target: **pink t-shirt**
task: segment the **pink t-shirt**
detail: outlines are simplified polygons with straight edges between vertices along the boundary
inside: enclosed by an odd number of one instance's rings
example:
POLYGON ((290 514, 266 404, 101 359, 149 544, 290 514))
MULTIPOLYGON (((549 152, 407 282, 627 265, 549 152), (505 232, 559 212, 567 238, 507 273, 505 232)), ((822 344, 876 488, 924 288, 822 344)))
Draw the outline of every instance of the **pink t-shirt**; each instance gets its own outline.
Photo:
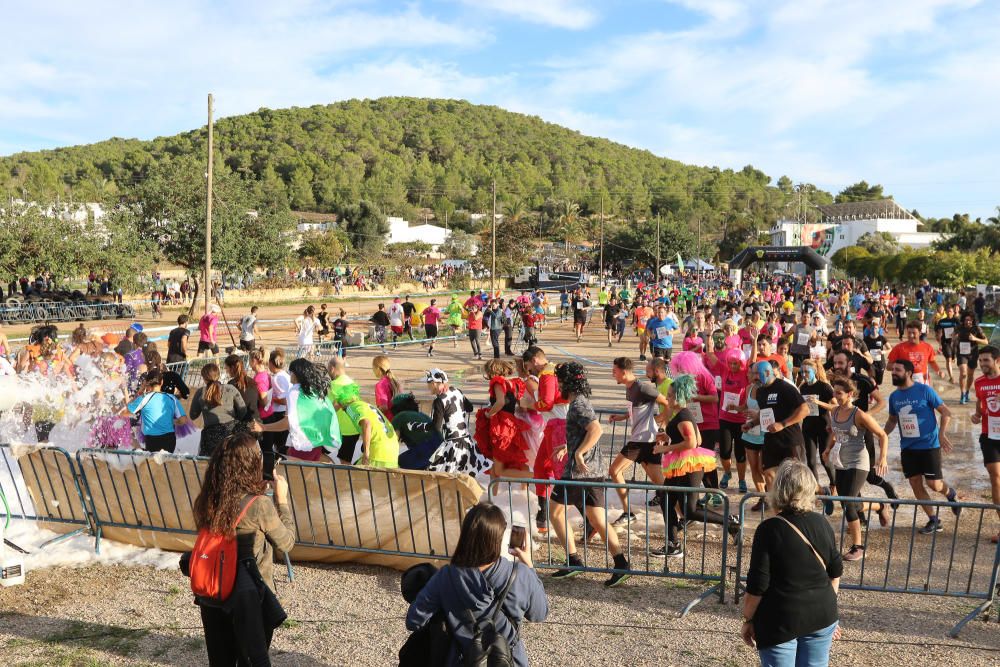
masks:
POLYGON ((210 313, 203 316, 199 321, 200 341, 215 343, 216 341, 216 336, 218 317, 215 313, 210 313))
POLYGON ((704 343, 702 338, 698 336, 686 337, 683 341, 683 351, 693 351, 699 353, 703 353, 704 343))
POLYGON ((740 348, 742 341, 741 335, 736 334, 725 337, 725 348, 740 348))
POLYGON ((727 367, 722 374, 722 386, 720 396, 720 420, 732 423, 744 423, 745 416, 739 413, 725 410, 728 398, 731 404, 733 395, 738 399, 735 405, 743 405, 746 401, 746 393, 748 382, 746 372, 731 373, 727 367))
POLYGON ((391 401, 394 395, 391 381, 388 376, 384 376, 375 384, 375 391, 376 405, 382 412, 387 419, 392 419, 392 414, 390 409, 391 401))
MULTIPOLYGON (((271 387, 271 382, 269 374, 265 371, 259 371, 254 377, 254 382, 259 393, 262 394, 268 392, 271 387)), ((262 419, 269 417, 273 414, 273 409, 269 401, 265 407, 259 407, 259 414, 262 419)))
MULTIPOLYGON (((717 430, 719 427, 719 413, 718 415, 719 404, 717 403, 700 402, 703 419, 698 425, 700 431, 709 430, 717 430)), ((702 395, 718 394, 717 393, 714 377, 710 372, 705 371, 698 374, 696 378, 697 394, 702 395)))
POLYGON ((437 325, 441 317, 441 310, 435 306, 430 306, 421 311, 426 325, 437 325))

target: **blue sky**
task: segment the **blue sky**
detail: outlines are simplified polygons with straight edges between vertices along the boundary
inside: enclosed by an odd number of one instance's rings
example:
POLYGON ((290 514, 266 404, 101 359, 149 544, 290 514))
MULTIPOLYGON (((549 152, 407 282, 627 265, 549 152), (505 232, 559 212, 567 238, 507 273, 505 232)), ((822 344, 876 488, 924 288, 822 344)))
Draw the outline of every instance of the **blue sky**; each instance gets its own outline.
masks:
POLYGON ((882 183, 904 206, 931 215, 992 215, 1000 200, 1000 2, 993 0, 433 0, 402 2, 367 0, 236 0, 229 2, 68 2, 54 1, 8 5, 4 10, 4 47, 0 56, 0 154, 97 141, 113 136, 151 138, 203 125, 206 92, 214 92, 218 115, 390 95, 461 98, 500 106, 689 163, 737 168, 750 163, 776 178, 782 174, 835 191, 860 179, 882 183))

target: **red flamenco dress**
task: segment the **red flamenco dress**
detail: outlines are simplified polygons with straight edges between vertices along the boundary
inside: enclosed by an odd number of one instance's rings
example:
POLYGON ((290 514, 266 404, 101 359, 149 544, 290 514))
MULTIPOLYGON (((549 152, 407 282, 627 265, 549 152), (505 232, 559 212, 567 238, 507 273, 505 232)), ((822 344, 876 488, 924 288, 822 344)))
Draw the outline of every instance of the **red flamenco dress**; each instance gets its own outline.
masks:
POLYGON ((525 384, 518 378, 509 379, 497 376, 491 379, 489 386, 490 406, 496 404, 495 392, 497 387, 502 388, 504 399, 504 407, 492 417, 488 416, 489 407, 480 408, 476 414, 474 436, 477 446, 483 455, 495 462, 501 463, 506 468, 527 469, 529 444, 523 433, 531 426, 515 416, 515 409, 525 390, 525 384))

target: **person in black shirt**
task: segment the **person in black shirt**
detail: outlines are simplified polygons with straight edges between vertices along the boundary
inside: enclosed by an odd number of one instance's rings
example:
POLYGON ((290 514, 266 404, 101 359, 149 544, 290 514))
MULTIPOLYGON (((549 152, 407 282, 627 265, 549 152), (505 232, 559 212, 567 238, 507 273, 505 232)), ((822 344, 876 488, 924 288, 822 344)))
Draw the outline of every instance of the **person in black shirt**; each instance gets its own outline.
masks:
POLYGON ((167 350, 167 363, 169 364, 187 361, 186 345, 190 334, 187 325, 189 319, 187 315, 183 314, 177 317, 177 327, 170 331, 168 335, 167 350))
POLYGON ((959 372, 960 404, 969 403, 969 394, 972 388, 975 370, 978 363, 978 351, 980 345, 987 345, 989 341, 977 323, 975 316, 970 312, 966 312, 961 317, 961 322, 957 330, 954 344, 959 372))
POLYGON ((983 294, 980 291, 974 301, 974 310, 977 321, 982 322, 985 313, 986 300, 983 294))
POLYGON ((618 302, 617 297, 612 296, 607 305, 604 306, 604 322, 607 333, 608 343, 608 347, 612 347, 612 338, 617 328, 617 317, 622 307, 618 302))
POLYGON ((896 305, 893 309, 893 313, 898 339, 902 341, 907 319, 907 307, 904 295, 900 295, 896 305))
POLYGON ((332 324, 333 336, 337 346, 338 352, 341 357, 346 357, 346 335, 349 323, 346 317, 346 310, 340 309, 338 317, 332 324))
MULTIPOLYGON (((810 359, 803 361, 800 371, 800 380, 799 389, 809 408, 808 416, 804 419, 802 427, 805 450, 805 461, 819 483, 819 467, 823 464, 819 455, 826 447, 828 434, 827 413, 833 406, 833 390, 827 379, 825 371, 819 363, 810 359)), ((829 485, 835 485, 835 475, 830 467, 825 467, 829 485)))
POLYGON ((940 319, 934 327, 935 334, 940 345, 942 354, 946 361, 946 366, 948 377, 950 384, 954 382, 952 367, 952 360, 954 359, 957 346, 953 346, 953 339, 959 325, 959 310, 957 304, 946 308, 946 316, 940 319))
POLYGON ((325 336, 329 335, 330 331, 328 319, 329 315, 327 311, 327 304, 323 303, 320 307, 320 311, 317 315, 317 319, 321 328, 317 331, 317 335, 319 342, 323 342, 325 336))
POLYGON ((374 342, 379 343, 382 347, 382 351, 385 352, 386 333, 387 329, 390 325, 390 320, 388 314, 386 313, 384 304, 379 303, 377 310, 370 319, 374 326, 374 342))
POLYGON ((758 362, 754 367, 761 385, 757 390, 755 398, 760 409, 742 428, 749 431, 754 425, 759 424, 765 434, 762 452, 762 466, 769 486, 782 460, 795 457, 797 448, 804 447, 801 427, 801 423, 809 413, 809 409, 797 388, 792 384, 780 379, 776 371, 769 362, 758 362))
POLYGON ((815 479, 803 463, 786 459, 777 471, 769 495, 769 503, 778 515, 762 522, 755 531, 747 577, 746 593, 743 604, 741 636, 746 644, 758 650, 762 664, 803 664, 806 651, 812 659, 807 664, 828 664, 830 643, 839 636, 837 598, 843 563, 832 527, 822 515, 811 510, 815 501, 815 479))
POLYGON ((401 305, 404 313, 404 333, 408 335, 410 340, 413 341, 414 339, 412 331, 412 318, 416 308, 415 304, 411 303, 409 294, 404 296, 404 301, 401 305))
POLYGON ((863 334, 864 342, 867 347, 872 360, 870 373, 877 386, 881 385, 883 381, 887 354, 892 349, 885 336, 885 331, 881 324, 881 319, 873 317, 865 328, 863 334))
POLYGON ((162 393, 176 395, 183 399, 188 399, 190 392, 189 388, 178 373, 170 370, 163 364, 161 356, 155 349, 147 349, 144 354, 145 364, 148 370, 139 377, 140 384, 144 385, 149 371, 155 369, 161 371, 162 382, 160 390, 162 393))

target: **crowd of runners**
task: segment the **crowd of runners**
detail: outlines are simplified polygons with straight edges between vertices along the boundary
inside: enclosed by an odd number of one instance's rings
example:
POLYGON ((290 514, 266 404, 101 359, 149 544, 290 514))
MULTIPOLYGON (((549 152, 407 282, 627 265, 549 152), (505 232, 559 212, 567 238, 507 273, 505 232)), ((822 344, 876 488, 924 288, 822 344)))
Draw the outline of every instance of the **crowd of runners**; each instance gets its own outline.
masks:
MULTIPOLYGON (((822 542, 831 581, 839 580, 841 563, 864 560, 869 519, 894 527, 900 492, 888 479, 890 434, 898 432, 899 464, 914 499, 956 502, 971 480, 949 468, 953 415, 941 394, 955 385, 958 405, 974 403, 966 419, 976 431, 994 503, 1000 505, 1000 352, 983 329, 983 300, 920 288, 911 309, 905 296, 892 288, 837 282, 820 288, 802 276, 754 274, 738 285, 717 274, 552 291, 389 298, 351 316, 338 306, 309 305, 282 331, 262 333, 256 305, 235 319, 239 333, 220 356, 220 327, 228 327, 217 304, 194 323, 182 314, 164 340, 155 340, 136 322, 121 335, 90 330, 81 323, 64 339, 54 325, 37 326, 18 348, 0 330, 0 373, 23 399, 0 416, 5 436, 45 443, 65 421, 87 447, 177 452, 194 438, 192 453, 212 457, 212 466, 251 443, 260 448, 263 474, 287 498, 286 484, 275 466, 282 459, 476 476, 495 493, 529 479, 535 537, 551 532, 566 558, 550 576, 569 579, 584 570, 567 512, 583 516, 583 540, 601 539, 615 564, 605 586, 619 586, 632 572, 620 531, 654 507, 663 517, 663 542, 647 533, 644 554, 665 559, 684 557, 688 524, 723 524, 735 542, 744 534, 739 517, 720 512, 726 490, 762 494, 753 510, 786 512, 782 485, 796 485, 796 465, 810 481, 795 493, 811 504, 813 492, 840 498, 845 531, 840 554, 825 523, 822 542), (400 346, 419 347, 429 358, 444 341, 452 342, 445 365, 457 363, 459 376, 480 371, 487 390, 486 403, 477 407, 444 370, 429 360, 406 392, 392 365, 400 346), (604 415, 592 405, 592 382, 610 380, 622 390, 604 415), (640 468, 650 482, 678 490, 631 495, 624 483, 640 468), (618 452, 607 452, 602 435, 624 421, 626 437, 618 452), (573 353, 596 343, 611 349, 609 363, 573 353), (348 374, 358 374, 371 362, 370 394, 348 374), (198 362, 198 389, 187 386, 185 368, 198 362), (612 482, 618 499, 580 481, 612 482)), ((761 588, 760 551, 775 540, 773 526, 755 537, 745 613, 754 616, 761 588)), ((933 503, 918 506, 927 517, 917 532, 928 536, 945 529, 946 518, 933 503)), ((761 642, 764 621, 746 621, 743 632, 748 643, 761 642)), ((822 644, 840 632, 824 614, 822 644)), ((827 517, 838 510, 828 498, 821 507, 827 517)), ((517 557, 530 565, 530 549, 517 557)))

